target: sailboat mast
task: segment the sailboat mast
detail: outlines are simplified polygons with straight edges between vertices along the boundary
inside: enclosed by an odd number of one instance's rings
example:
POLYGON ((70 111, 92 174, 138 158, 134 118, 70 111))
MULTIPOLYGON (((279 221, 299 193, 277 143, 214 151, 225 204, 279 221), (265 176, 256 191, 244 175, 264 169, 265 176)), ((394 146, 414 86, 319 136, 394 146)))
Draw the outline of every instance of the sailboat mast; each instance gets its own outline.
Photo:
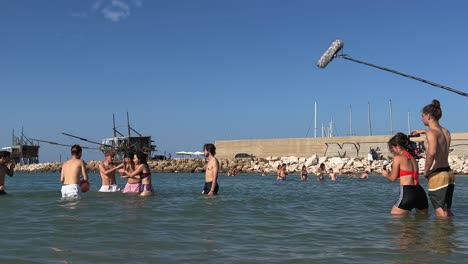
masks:
POLYGON ((314 105, 314 138, 318 137, 317 136, 317 103, 315 100, 314 105))
POLYGON ((113 133, 114 139, 117 135, 116 134, 115 119, 115 115, 113 112, 113 133))
POLYGON ((352 136, 352 107, 350 104, 349 109, 349 136, 352 136))
POLYGON ((129 118, 129 114, 127 110, 127 121, 128 133, 128 137, 132 136, 130 135, 131 131, 130 123, 129 118))
POLYGON ((407 120, 408 132, 408 136, 411 132, 410 123, 410 113, 408 110, 407 120))
POLYGON ((390 120, 390 134, 392 135, 394 134, 393 127, 393 121, 392 106, 392 101, 393 100, 389 99, 389 104, 390 120))
POLYGON ((369 136, 372 136, 372 131, 371 118, 370 103, 368 100, 368 120, 369 132, 369 136))

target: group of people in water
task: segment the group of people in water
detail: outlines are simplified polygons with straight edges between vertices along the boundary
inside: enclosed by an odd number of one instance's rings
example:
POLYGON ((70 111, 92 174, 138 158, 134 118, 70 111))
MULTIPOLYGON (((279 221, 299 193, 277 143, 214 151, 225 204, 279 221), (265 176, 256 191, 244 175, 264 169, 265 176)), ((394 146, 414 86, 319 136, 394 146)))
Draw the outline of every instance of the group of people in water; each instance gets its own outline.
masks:
MULTIPOLYGON (((318 168, 314 174, 316 181, 323 181, 328 174, 329 179, 335 182, 338 176, 338 173, 334 172, 333 168, 329 168, 327 172, 325 163, 321 163, 318 168)), ((277 180, 286 180, 288 174, 287 171, 287 167, 284 163, 277 166, 276 177, 277 180)), ((308 175, 309 175, 306 165, 303 165, 299 173, 301 181, 305 181, 309 179, 308 175)), ((364 171, 358 179, 368 179, 368 172, 364 171)), ((350 179, 355 177, 354 173, 348 172, 346 177, 350 179)), ((339 173, 341 175, 345 174, 341 169, 339 173)))
MULTIPOLYGON (((423 175, 428 181, 428 196, 434 208, 437 217, 444 218, 453 216, 451 209, 455 183, 455 177, 449 165, 448 157, 451 140, 450 132, 439 124, 439 119, 443 116, 439 100, 433 100, 431 104, 426 105, 422 110, 422 122, 429 129, 411 131, 412 135, 426 134, 426 139, 424 143, 426 154, 423 175)), ((390 181, 400 180, 400 196, 391 209, 391 215, 397 215, 407 214, 414 209, 419 213, 427 214, 428 209, 428 199, 424 190, 420 184, 418 163, 410 152, 411 148, 409 137, 402 133, 397 133, 388 142, 388 146, 394 157, 390 168, 382 169, 382 175, 390 181)), ((121 164, 114 164, 114 153, 109 151, 105 153, 105 160, 99 165, 99 169, 102 182, 99 192, 112 192, 135 193, 144 196, 154 194, 151 176, 151 172, 146 160, 147 156, 144 152, 128 153, 121 164), (116 173, 128 181, 122 191, 117 185, 115 177, 116 173)), ((71 149, 71 158, 63 164, 60 179, 62 184, 61 193, 64 198, 79 197, 81 191, 80 184, 87 183, 89 179, 85 162, 81 160, 82 148, 78 145, 73 145, 71 149)), ((216 147, 212 144, 205 144, 203 148, 204 154, 207 159, 205 170, 205 182, 202 194, 215 195, 219 192, 218 178, 219 168, 219 160, 215 157, 216 147)), ((15 167, 9 151, 0 151, 0 195, 5 195, 5 176, 13 176, 15 167)), ((277 167, 277 180, 285 180, 287 176, 286 165, 282 164, 277 167)), ((317 180, 322 181, 327 171, 323 162, 315 174, 317 180)), ((308 180, 308 174, 305 164, 300 171, 300 180, 308 180)), ((336 175, 330 167, 327 174, 331 180, 336 180, 336 175)), ((359 178, 368 178, 366 172, 359 178)))
MULTIPOLYGON (((125 154, 123 162, 119 164, 114 164, 114 154, 111 150, 104 153, 105 159, 99 166, 99 170, 102 182, 99 192, 111 192, 134 193, 144 196, 152 195, 154 191, 151 178, 151 172, 147 162, 147 155, 140 151, 125 154), (128 181, 122 191, 116 183, 116 173, 120 173, 120 177, 128 181)), ((62 189, 61 190, 63 198, 76 198, 80 196, 80 185, 88 182, 89 177, 86 168, 85 162, 81 160, 82 148, 78 145, 74 145, 71 149, 72 158, 63 164, 61 174, 62 189)), ((214 157, 216 148, 213 144, 205 144, 204 149, 205 156, 207 157, 206 174, 206 181, 204 187, 203 193, 209 195, 216 195, 219 188, 217 181, 219 166, 218 160, 214 157)))
MULTIPOLYGON (((99 166, 99 170, 102 182, 99 192, 112 192, 137 193, 143 196, 150 195, 154 192, 151 180, 151 172, 146 160, 147 155, 143 152, 129 153, 126 154, 122 163, 118 164, 114 164, 114 154, 111 150, 104 153, 105 159, 99 166), (121 177, 127 179, 127 183, 122 191, 116 184, 116 172, 119 172, 121 177)), ((78 145, 71 146, 71 159, 65 162, 62 167, 60 180, 63 184, 61 190, 63 198, 76 198, 80 196, 80 185, 88 183, 89 178, 86 167, 86 163, 81 159, 82 153, 82 148, 78 145)))

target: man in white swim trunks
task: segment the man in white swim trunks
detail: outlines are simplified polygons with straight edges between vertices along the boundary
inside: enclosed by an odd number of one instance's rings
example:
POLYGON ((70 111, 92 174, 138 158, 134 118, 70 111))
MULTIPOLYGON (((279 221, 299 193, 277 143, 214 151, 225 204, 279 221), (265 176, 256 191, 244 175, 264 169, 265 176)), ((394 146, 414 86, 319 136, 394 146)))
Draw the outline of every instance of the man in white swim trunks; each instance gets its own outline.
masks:
POLYGON ((84 181, 88 181, 88 176, 86 168, 86 163, 81 159, 82 153, 82 148, 78 145, 73 145, 71 148, 71 159, 67 161, 62 165, 61 176, 60 180, 63 184, 61 190, 62 194, 62 198, 79 198, 80 189, 79 184, 81 177, 84 181))
POLYGON ((105 154, 105 160, 99 165, 100 173, 102 181, 102 185, 99 191, 100 192, 119 192, 120 188, 116 185, 115 172, 121 168, 122 168, 124 164, 123 163, 116 166, 114 164, 114 153, 111 151, 106 151, 105 154))

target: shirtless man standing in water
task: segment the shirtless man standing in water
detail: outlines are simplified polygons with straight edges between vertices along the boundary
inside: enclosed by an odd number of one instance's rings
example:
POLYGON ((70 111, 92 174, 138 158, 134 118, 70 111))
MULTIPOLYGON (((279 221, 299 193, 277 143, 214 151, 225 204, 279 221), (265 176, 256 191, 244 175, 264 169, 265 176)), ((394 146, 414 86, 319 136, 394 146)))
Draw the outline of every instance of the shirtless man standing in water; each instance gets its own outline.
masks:
POLYGON ((11 153, 7 151, 0 151, 0 195, 4 195, 8 193, 5 192, 5 175, 12 177, 14 173, 15 164, 12 160, 11 157, 11 153), (6 164, 11 163, 9 167, 6 164))
POLYGON ((440 218, 447 218, 453 216, 451 209, 453 195, 455 183, 455 178, 448 161, 449 149, 451 142, 451 134, 447 129, 439 124, 439 120, 442 116, 442 112, 439 101, 434 99, 431 104, 426 105, 422 110, 422 123, 429 128, 426 130, 415 130, 410 133, 413 135, 426 134, 425 146, 426 150, 426 157, 424 171, 424 175, 428 180, 428 194, 435 211, 436 216, 440 218))
POLYGON ((116 166, 114 164, 114 153, 111 151, 106 151, 105 154, 105 161, 100 164, 99 167, 101 177, 102 181, 102 185, 99 191, 100 192, 117 192, 121 189, 117 186, 115 176, 115 172, 123 167, 124 165, 123 163, 116 166))
POLYGON ((205 183, 204 188, 202 194, 212 195, 216 195, 218 192, 219 186, 217 181, 218 177, 219 167, 219 160, 215 157, 216 151, 216 147, 212 144, 204 144, 204 155, 207 159, 206 169, 205 176, 205 183))
POLYGON ((81 160, 82 152, 82 148, 78 145, 73 145, 71 148, 71 153, 72 157, 62 165, 61 176, 60 180, 63 184, 61 190, 62 194, 62 198, 79 198, 79 193, 80 188, 79 186, 80 178, 83 178, 84 181, 88 181, 88 176, 85 161, 81 160))

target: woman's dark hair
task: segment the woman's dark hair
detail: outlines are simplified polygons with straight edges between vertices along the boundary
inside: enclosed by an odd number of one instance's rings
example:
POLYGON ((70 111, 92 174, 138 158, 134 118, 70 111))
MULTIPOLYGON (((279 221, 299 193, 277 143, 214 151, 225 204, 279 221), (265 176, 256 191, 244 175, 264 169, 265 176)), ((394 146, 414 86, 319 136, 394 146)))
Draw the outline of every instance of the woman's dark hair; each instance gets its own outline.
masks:
POLYGON ((438 100, 434 99, 431 104, 426 105, 422 110, 422 113, 431 115, 434 119, 438 121, 442 116, 442 112, 441 108, 440 103, 438 100))
POLYGON ((135 154, 140 162, 140 164, 147 164, 147 155, 144 153, 140 151, 136 151, 138 152, 135 152, 135 154))
POLYGON ((131 158, 132 159, 134 155, 134 153, 132 152, 127 152, 124 154, 124 158, 131 158))
POLYGON ((12 154, 8 151, 0 151, 0 158, 10 157, 11 155, 12 154))
POLYGON ((408 136, 405 134, 400 132, 396 134, 388 141, 388 146, 391 151, 391 149, 392 146, 399 146, 403 148, 403 149, 407 149, 409 145, 410 142, 408 136))

